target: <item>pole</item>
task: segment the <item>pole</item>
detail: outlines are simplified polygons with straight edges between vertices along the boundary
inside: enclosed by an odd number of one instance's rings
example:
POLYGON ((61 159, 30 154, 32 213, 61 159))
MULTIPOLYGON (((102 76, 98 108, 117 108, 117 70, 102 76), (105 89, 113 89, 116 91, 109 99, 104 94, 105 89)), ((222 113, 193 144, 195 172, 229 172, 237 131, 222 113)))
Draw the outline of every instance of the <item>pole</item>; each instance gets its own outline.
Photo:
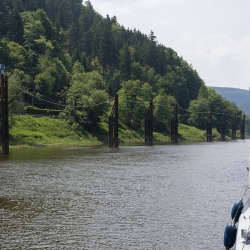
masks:
POLYGON ((114 147, 118 147, 118 94, 115 94, 115 110, 114 125, 114 147))
POLYGON ((2 120, 1 124, 2 130, 2 154, 9 154, 9 132, 8 113, 8 78, 1 74, 1 105, 2 113, 1 111, 2 120))

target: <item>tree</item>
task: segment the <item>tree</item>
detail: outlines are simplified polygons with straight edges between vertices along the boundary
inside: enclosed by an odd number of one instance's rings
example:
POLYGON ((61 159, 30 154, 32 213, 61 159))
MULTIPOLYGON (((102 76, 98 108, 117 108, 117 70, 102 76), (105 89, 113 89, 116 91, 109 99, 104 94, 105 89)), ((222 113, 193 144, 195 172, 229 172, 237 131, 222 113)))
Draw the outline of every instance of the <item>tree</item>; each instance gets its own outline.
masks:
POLYGON ((28 86, 30 85, 31 81, 31 79, 29 75, 25 74, 22 70, 16 69, 12 71, 12 73, 8 80, 8 84, 9 102, 9 109, 10 113, 21 113, 19 112, 23 111, 23 107, 20 106, 19 97, 20 99, 21 95, 28 92, 28 86))
POLYGON ((141 95, 142 91, 141 87, 143 86, 139 80, 134 81, 130 80, 131 81, 126 81, 122 82, 122 87, 119 92, 118 91, 120 97, 119 108, 120 118, 122 122, 131 128, 132 128, 136 129, 141 128, 142 123, 147 111, 147 107, 148 103, 143 100, 143 96, 141 95))
POLYGON ((194 100, 191 101, 189 107, 188 111, 190 112, 190 118, 188 119, 189 125, 193 126, 200 129, 205 130, 206 128, 209 115, 209 111, 210 111, 209 107, 209 103, 207 99, 201 98, 200 99, 194 100))
POLYGON ((1 39, 0 42, 0 58, 1 64, 5 64, 6 67, 8 67, 7 63, 8 64, 9 51, 8 44, 8 43, 6 39, 1 39))
POLYGON ((45 29, 43 26, 41 21, 36 19, 35 16, 35 14, 31 12, 25 12, 21 15, 24 25, 24 44, 26 48, 30 48, 31 49, 36 50, 36 40, 41 38, 40 37, 45 37, 45 29))
POLYGON ((120 63, 119 68, 121 72, 123 81, 127 81, 129 78, 130 80, 131 72, 131 65, 132 63, 130 51, 128 47, 127 46, 120 50, 120 63))
POLYGON ((227 115, 228 119, 226 119, 226 128, 228 132, 231 127, 234 114, 240 114, 241 111, 238 109, 234 103, 231 103, 217 94, 214 89, 208 88, 208 90, 205 86, 201 86, 198 97, 198 99, 191 101, 188 109, 190 113, 189 124, 198 128, 205 130, 209 115, 209 112, 212 111, 212 119, 213 127, 220 131, 220 123, 224 113, 227 115))
POLYGON ((68 119, 67 118, 67 114, 71 114, 70 121, 76 122, 85 128, 89 128, 95 125, 99 122, 100 118, 104 113, 107 109, 107 105, 108 95, 106 91, 106 86, 103 80, 101 75, 96 71, 86 73, 82 65, 78 62, 76 62, 73 67, 73 71, 72 78, 69 89, 65 93, 67 103, 69 107, 66 108, 64 112, 64 118, 68 119))
POLYGON ((148 37, 151 42, 157 42, 156 37, 153 31, 151 29, 149 36, 148 37))
POLYGON ((18 43, 21 44, 23 43, 23 25, 22 20, 20 14, 17 10, 18 9, 13 9, 15 10, 10 11, 8 16, 8 20, 6 25, 8 29, 7 36, 7 38, 10 40, 8 41, 13 41, 18 43))
POLYGON ((8 68, 9 73, 15 69, 18 69, 23 71, 26 72, 28 71, 31 61, 30 55, 29 54, 27 50, 21 45, 13 41, 7 43, 9 53, 8 54, 8 64, 6 65, 8 68))
POLYGON ((52 58, 50 54, 48 53, 40 56, 38 61, 37 70, 38 73, 36 74, 34 82, 35 84, 35 88, 37 95, 41 97, 50 101, 55 101, 53 102, 59 101, 59 97, 58 95, 65 87, 69 86, 70 76, 68 71, 67 71, 65 67, 59 59, 60 58, 52 58))
POLYGON ((176 101, 174 97, 165 93, 164 90, 160 90, 158 94, 154 99, 153 101, 154 105, 154 113, 153 111, 154 119, 154 126, 156 130, 164 131, 168 131, 169 129, 170 122, 173 112, 173 107, 176 103, 176 101))

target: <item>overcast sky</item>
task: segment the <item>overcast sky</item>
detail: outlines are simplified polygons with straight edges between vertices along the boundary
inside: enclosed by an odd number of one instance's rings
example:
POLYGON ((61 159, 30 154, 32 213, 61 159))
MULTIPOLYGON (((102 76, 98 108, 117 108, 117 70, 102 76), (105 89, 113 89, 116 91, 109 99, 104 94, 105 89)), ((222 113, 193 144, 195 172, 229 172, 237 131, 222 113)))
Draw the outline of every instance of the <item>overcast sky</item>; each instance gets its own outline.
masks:
POLYGON ((200 76, 205 82, 207 86, 231 87, 249 90, 250 82, 250 0, 90 0, 95 10, 104 17, 108 14, 110 17, 116 16, 119 24, 127 28, 140 30, 143 33, 148 35, 152 29, 156 36, 158 43, 162 44, 173 49, 198 71, 200 76))

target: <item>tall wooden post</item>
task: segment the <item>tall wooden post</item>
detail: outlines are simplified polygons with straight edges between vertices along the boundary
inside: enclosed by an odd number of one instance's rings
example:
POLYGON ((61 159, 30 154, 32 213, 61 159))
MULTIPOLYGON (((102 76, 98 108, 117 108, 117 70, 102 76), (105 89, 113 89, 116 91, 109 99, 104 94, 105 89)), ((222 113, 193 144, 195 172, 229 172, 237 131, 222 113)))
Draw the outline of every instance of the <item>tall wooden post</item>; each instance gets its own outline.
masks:
POLYGON ((113 105, 111 113, 109 117, 109 133, 108 137, 109 143, 109 147, 118 147, 119 142, 118 137, 118 94, 115 94, 115 101, 113 105))
POLYGON ((240 135, 240 139, 243 139, 244 141, 245 137, 245 115, 244 113, 243 118, 241 124, 240 135))
POLYGON ((109 141, 109 147, 113 147, 113 116, 110 115, 109 118, 109 139, 108 137, 109 141))
POLYGON ((8 78, 2 74, 1 75, 1 82, 0 80, 1 88, 1 129, 2 131, 1 136, 2 150, 2 154, 9 154, 9 132, 8 113, 8 78))
POLYGON ((179 112, 178 108, 178 104, 176 104, 175 113, 176 128, 175 129, 175 142, 177 145, 178 141, 178 112, 179 112))
POLYGON ((153 144, 153 104, 151 99, 150 101, 150 106, 147 115, 145 119, 144 126, 144 139, 145 145, 150 146, 154 145, 153 144))
POLYGON ((226 134, 225 123, 226 115, 224 112, 222 120, 220 124, 220 139, 221 141, 225 141, 225 132, 226 134))
POLYGON ((115 94, 115 104, 114 102, 115 107, 115 111, 114 124, 114 147, 118 147, 118 94, 115 94))
POLYGON ((174 108, 174 112, 173 116, 171 120, 171 136, 170 134, 171 139, 171 143, 174 144, 178 144, 178 104, 176 104, 174 108))
POLYGON ((232 132, 231 136, 232 140, 236 140, 236 129, 237 131, 236 126, 236 115, 235 113, 234 119, 232 125, 232 132))
POLYGON ((207 123, 207 127, 206 131, 207 135, 207 140, 208 142, 212 142, 212 111, 210 111, 209 118, 207 123))

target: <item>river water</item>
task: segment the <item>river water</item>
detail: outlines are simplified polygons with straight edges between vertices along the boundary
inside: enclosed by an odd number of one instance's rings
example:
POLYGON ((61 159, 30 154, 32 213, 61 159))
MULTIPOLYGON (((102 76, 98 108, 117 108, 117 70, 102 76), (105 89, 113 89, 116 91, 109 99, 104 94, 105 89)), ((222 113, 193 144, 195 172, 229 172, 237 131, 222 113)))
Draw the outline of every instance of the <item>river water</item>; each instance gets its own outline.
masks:
MULTIPOLYGON (((0 249, 107 249, 177 249, 182 250, 211 249, 216 250, 224 249, 223 242, 224 227, 231 221, 230 215, 233 204, 241 198, 247 184, 247 172, 246 168, 249 164, 249 140, 232 142, 194 143, 191 144, 146 146, 121 146, 117 149, 105 147, 50 149, 46 148, 28 149, 12 149, 9 156, 0 155, 0 249)), ((246 197, 250 196, 248 191, 246 197)))

